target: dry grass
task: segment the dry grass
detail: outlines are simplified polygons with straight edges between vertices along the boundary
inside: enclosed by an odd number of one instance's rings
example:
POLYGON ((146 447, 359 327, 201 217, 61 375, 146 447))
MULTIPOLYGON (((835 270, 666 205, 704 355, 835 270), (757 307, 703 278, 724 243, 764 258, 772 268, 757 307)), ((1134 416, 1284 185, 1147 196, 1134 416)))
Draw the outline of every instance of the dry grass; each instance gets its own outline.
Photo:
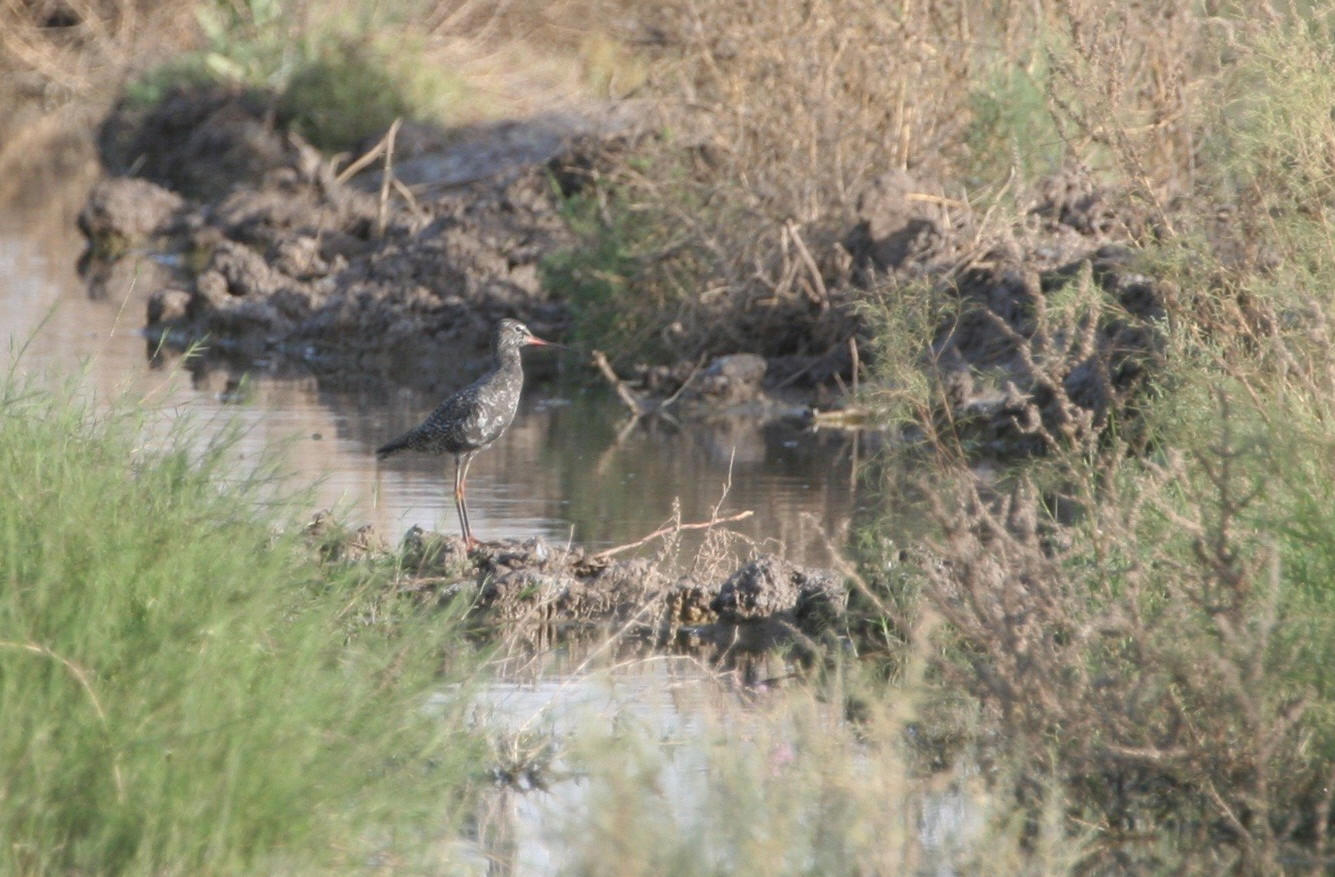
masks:
MULTIPOLYGON (((1290 861, 1322 862, 1331 801, 1332 729, 1327 718, 1332 690, 1311 667, 1325 665, 1333 618, 1326 587, 1326 548, 1305 540, 1330 525, 1323 504, 1329 473, 1303 472, 1312 484, 1288 471, 1296 458, 1320 468, 1326 440, 1275 443, 1249 410, 1238 411, 1222 393, 1215 421, 1221 431, 1208 446, 1143 462, 1109 453, 1095 466, 1069 461, 1036 479, 1020 475, 1010 489, 982 486, 969 474, 930 494, 939 536, 928 541, 934 562, 922 565, 924 597, 947 623, 939 671, 944 692, 969 690, 1002 736, 1001 759, 1057 775, 1067 794, 1067 819, 1096 833, 1092 864, 1138 863, 1138 867, 1240 868, 1254 874, 1290 861)), ((1042 807, 1041 794, 1026 805, 1042 807)))
POLYGON ((134 63, 136 50, 143 48, 144 33, 166 27, 154 35, 160 46, 169 47, 180 34, 177 28, 187 19, 188 11, 150 0, 81 0, 62 4, 9 2, 0 7, 0 68, 11 85, 49 105, 74 97, 116 87, 121 74, 134 63))
POLYGON ((822 351, 848 335, 845 283, 849 266, 834 245, 846 229, 863 189, 888 169, 922 166, 962 136, 970 76, 969 55, 941 49, 967 39, 975 22, 958 7, 948 17, 926 8, 919 14, 858 0, 826 0, 804 5, 677 3, 667 5, 649 25, 661 45, 645 90, 655 96, 669 134, 632 164, 618 164, 589 234, 603 241, 602 252, 562 276, 563 282, 594 289, 585 297, 587 330, 615 343, 613 355, 646 345, 679 357, 693 357, 703 350, 756 349, 769 353, 822 351), (600 299, 626 316, 607 318, 600 299))
MULTIPOLYGON (((1136 41, 1134 23, 1070 13, 1065 21, 1074 56, 1051 55, 1049 98, 1070 141, 1150 210, 1142 257, 1162 281, 1161 355, 1135 414, 1042 435, 1046 460, 992 479, 969 470, 956 425, 936 418, 939 403, 919 408, 935 461, 956 461, 920 483, 936 526, 917 580, 929 609, 947 622, 938 632, 940 697, 952 704, 963 690, 981 710, 973 733, 1010 776, 1047 776, 1050 786, 1017 784, 1021 834, 1040 823, 1059 789, 1065 830, 1087 842, 1076 870, 1193 873, 1322 872, 1327 869, 1335 752, 1327 647, 1332 638, 1329 437, 1332 367, 1330 275, 1329 162, 1329 114, 1329 20, 1288 7, 1256 21, 1196 17, 1187 9, 1172 10, 1155 39, 1136 41), (1138 440, 1129 447, 1126 426, 1135 421, 1138 440), (1164 47, 1181 39, 1177 62, 1164 47)), ((1052 360, 1052 338, 1078 340, 1097 304, 1062 310, 1074 287, 1065 299, 1048 292, 1037 312, 1059 331, 999 332, 1063 411, 1081 412, 1061 396, 1066 371, 1045 372, 1046 365, 1077 362, 1096 348, 1087 342, 1052 360)))
POLYGON ((1058 38, 1045 54, 1051 70, 1047 91, 1049 105, 1074 158, 1099 161, 1120 178, 1135 185, 1134 193, 1154 206, 1161 220, 1166 219, 1167 198, 1192 191, 1197 158, 1198 121, 1189 110, 1218 69, 1217 46, 1208 33, 1212 23, 1225 25, 1184 0, 1159 0, 1131 8, 1068 0, 1055 3, 1049 22, 1058 38))
POLYGON ((553 2, 480 3, 475 0, 437 0, 411 24, 427 35, 432 61, 457 72, 480 97, 479 118, 520 117, 596 99, 626 97, 642 84, 645 68, 631 47, 638 36, 628 0, 557 0, 553 2))
POLYGON ((91 133, 130 69, 180 48, 189 39, 189 6, 142 0, 77 0, 68 4, 0 2, 0 104, 6 108, 0 116, 0 201, 38 196, 51 188, 51 178, 84 177, 92 167, 91 133))
MULTIPOLYGON (((575 298, 582 331, 624 368, 631 351, 643 360, 677 360, 738 350, 837 357, 852 335, 868 336, 864 306, 876 284, 860 261, 858 223, 875 227, 886 208, 885 180, 909 187, 898 210, 930 221, 931 231, 914 244, 923 251, 904 268, 942 278, 1006 245, 1040 194, 1042 178, 1065 167, 1081 168, 1095 190, 1117 191, 1123 211, 1150 216, 1130 223, 1133 234, 1157 233, 1171 226, 1169 205, 1195 185, 1200 121, 1184 109, 1219 70, 1218 49, 1209 39, 1212 21, 1183 0, 1118 11, 1090 2, 971 4, 938 0, 889 5, 865 0, 819 0, 806 4, 676 2, 641 16, 656 39, 644 91, 662 114, 662 136, 592 174, 595 190, 574 211, 588 242, 577 255, 556 263, 552 281, 575 298)), ((1098 232, 1112 232, 1122 218, 1112 216, 1098 232)))

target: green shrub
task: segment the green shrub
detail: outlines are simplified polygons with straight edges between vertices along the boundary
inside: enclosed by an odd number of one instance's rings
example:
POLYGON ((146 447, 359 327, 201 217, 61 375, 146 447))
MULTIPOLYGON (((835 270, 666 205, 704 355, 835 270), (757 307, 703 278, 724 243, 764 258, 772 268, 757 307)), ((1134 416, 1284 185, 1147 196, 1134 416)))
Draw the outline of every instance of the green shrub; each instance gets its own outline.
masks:
MULTIPOLYGON (((585 192, 568 199, 564 206, 565 218, 581 243, 549 256, 542 265, 545 286, 569 300, 575 319, 575 336, 582 344, 605 350, 615 365, 626 365, 632 356, 639 362, 669 361, 683 353, 682 336, 687 333, 680 323, 698 312, 699 288, 707 274, 704 254, 698 253, 690 241, 672 236, 672 228, 658 222, 655 215, 636 209, 627 192, 614 186, 595 192, 585 192)), ((691 337, 698 345, 699 329, 691 337)), ((698 349, 684 351, 693 356, 698 349)))
POLYGON ((274 93, 282 122, 292 126, 318 147, 332 152, 351 149, 370 137, 382 134, 397 117, 446 122, 455 117, 460 104, 469 98, 463 79, 429 59, 425 42, 414 33, 415 19, 393 4, 384 10, 367 5, 348 12, 338 9, 322 10, 286 0, 254 0, 245 4, 200 3, 195 10, 205 47, 184 53, 138 77, 127 85, 127 97, 138 106, 152 106, 174 88, 219 83, 274 93))
POLYGON ((385 132, 396 118, 411 116, 414 108, 383 60, 354 45, 325 51, 297 69, 285 85, 279 103, 280 112, 289 125, 314 144, 329 151, 349 150, 366 138, 385 132))
POLYGON ((165 874, 359 871, 373 852, 419 857, 453 830, 474 770, 475 743, 452 718, 453 705, 432 716, 424 710, 426 696, 439 684, 440 648, 456 634, 447 620, 403 617, 391 629, 354 623, 379 570, 320 562, 289 520, 275 519, 274 488, 262 474, 238 474, 234 431, 214 441, 179 423, 165 437, 155 438, 129 403, 98 414, 68 393, 32 389, 9 381, 0 387, 0 473, 7 495, 0 507, 0 851, 0 869, 11 874, 165 874))
POLYGON ((1005 179, 1013 170, 1021 180, 1034 180, 1060 170, 1067 147, 1055 122, 1046 95, 1049 73, 1041 59, 1020 64, 1001 58, 972 92, 970 99, 970 123, 962 141, 967 150, 961 168, 972 186, 992 184, 1005 179))

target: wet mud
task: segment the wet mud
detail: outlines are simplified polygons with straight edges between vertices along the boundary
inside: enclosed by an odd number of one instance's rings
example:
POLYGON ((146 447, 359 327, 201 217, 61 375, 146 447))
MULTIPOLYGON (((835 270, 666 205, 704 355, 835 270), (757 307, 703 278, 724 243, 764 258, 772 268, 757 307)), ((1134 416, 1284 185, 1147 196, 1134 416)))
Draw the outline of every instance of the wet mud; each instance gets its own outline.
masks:
POLYGON ((395 153, 394 185, 382 197, 379 162, 352 177, 339 176, 348 159, 333 161, 274 122, 262 99, 251 94, 208 90, 176 93, 149 111, 118 110, 103 126, 102 153, 110 174, 94 187, 79 221, 93 258, 113 259, 134 247, 151 250, 173 270, 149 298, 144 326, 150 341, 182 348, 204 338, 216 353, 254 361, 283 361, 318 373, 351 372, 436 393, 484 366, 490 326, 504 315, 524 320, 538 333, 560 335, 569 319, 566 307, 541 286, 537 263, 553 249, 571 244, 550 175, 563 161, 557 153, 588 132, 624 126, 617 119, 537 119, 522 136, 506 125, 436 139, 404 130, 395 153), (411 188, 403 180, 435 176, 411 188), (481 175, 480 165, 489 162, 492 174, 481 175))
POLYGON ((410 601, 419 608, 433 608, 464 599, 474 628, 486 635, 546 631, 561 635, 613 630, 659 649, 682 649, 700 653, 717 662, 731 655, 752 655, 786 646, 811 654, 847 639, 848 583, 833 570, 799 565, 768 552, 731 566, 720 563, 703 572, 675 575, 666 564, 647 557, 623 558, 574 546, 554 545, 539 539, 482 542, 469 551, 460 537, 414 528, 393 548, 368 526, 349 533, 323 512, 307 526, 307 539, 330 562, 389 562, 399 571, 385 599, 410 601))

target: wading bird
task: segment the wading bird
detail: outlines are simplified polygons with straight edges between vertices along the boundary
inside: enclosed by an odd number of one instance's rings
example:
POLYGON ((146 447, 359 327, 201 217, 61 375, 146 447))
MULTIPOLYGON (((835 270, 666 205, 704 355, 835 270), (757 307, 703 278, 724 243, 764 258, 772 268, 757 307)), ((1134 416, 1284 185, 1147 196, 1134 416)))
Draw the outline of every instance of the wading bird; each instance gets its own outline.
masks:
POLYGON ((500 437, 515 417, 523 383, 520 349, 526 346, 558 346, 537 337, 520 321, 502 318, 493 330, 492 345, 495 362, 493 369, 468 386, 445 399, 424 422, 380 447, 376 452, 378 460, 404 449, 436 454, 450 453, 455 459, 454 497, 464 540, 469 550, 478 544, 470 529, 465 497, 468 468, 474 455, 500 437))

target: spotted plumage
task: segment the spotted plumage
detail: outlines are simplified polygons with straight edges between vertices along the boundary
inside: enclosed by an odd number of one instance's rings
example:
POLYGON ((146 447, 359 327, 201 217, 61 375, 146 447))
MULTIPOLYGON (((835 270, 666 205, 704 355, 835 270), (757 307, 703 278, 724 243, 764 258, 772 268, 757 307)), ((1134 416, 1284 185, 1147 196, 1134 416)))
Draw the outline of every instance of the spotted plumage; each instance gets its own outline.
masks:
POLYGON ((467 471, 474 454, 499 438, 515 417, 522 388, 523 376, 520 349, 525 346, 551 344, 533 335, 522 322, 504 318, 495 327, 492 338, 495 367, 478 380, 449 397, 422 423, 380 447, 376 453, 380 460, 400 450, 412 450, 435 454, 452 454, 455 458, 455 501, 465 542, 471 547, 476 543, 469 524, 465 499, 467 471))

